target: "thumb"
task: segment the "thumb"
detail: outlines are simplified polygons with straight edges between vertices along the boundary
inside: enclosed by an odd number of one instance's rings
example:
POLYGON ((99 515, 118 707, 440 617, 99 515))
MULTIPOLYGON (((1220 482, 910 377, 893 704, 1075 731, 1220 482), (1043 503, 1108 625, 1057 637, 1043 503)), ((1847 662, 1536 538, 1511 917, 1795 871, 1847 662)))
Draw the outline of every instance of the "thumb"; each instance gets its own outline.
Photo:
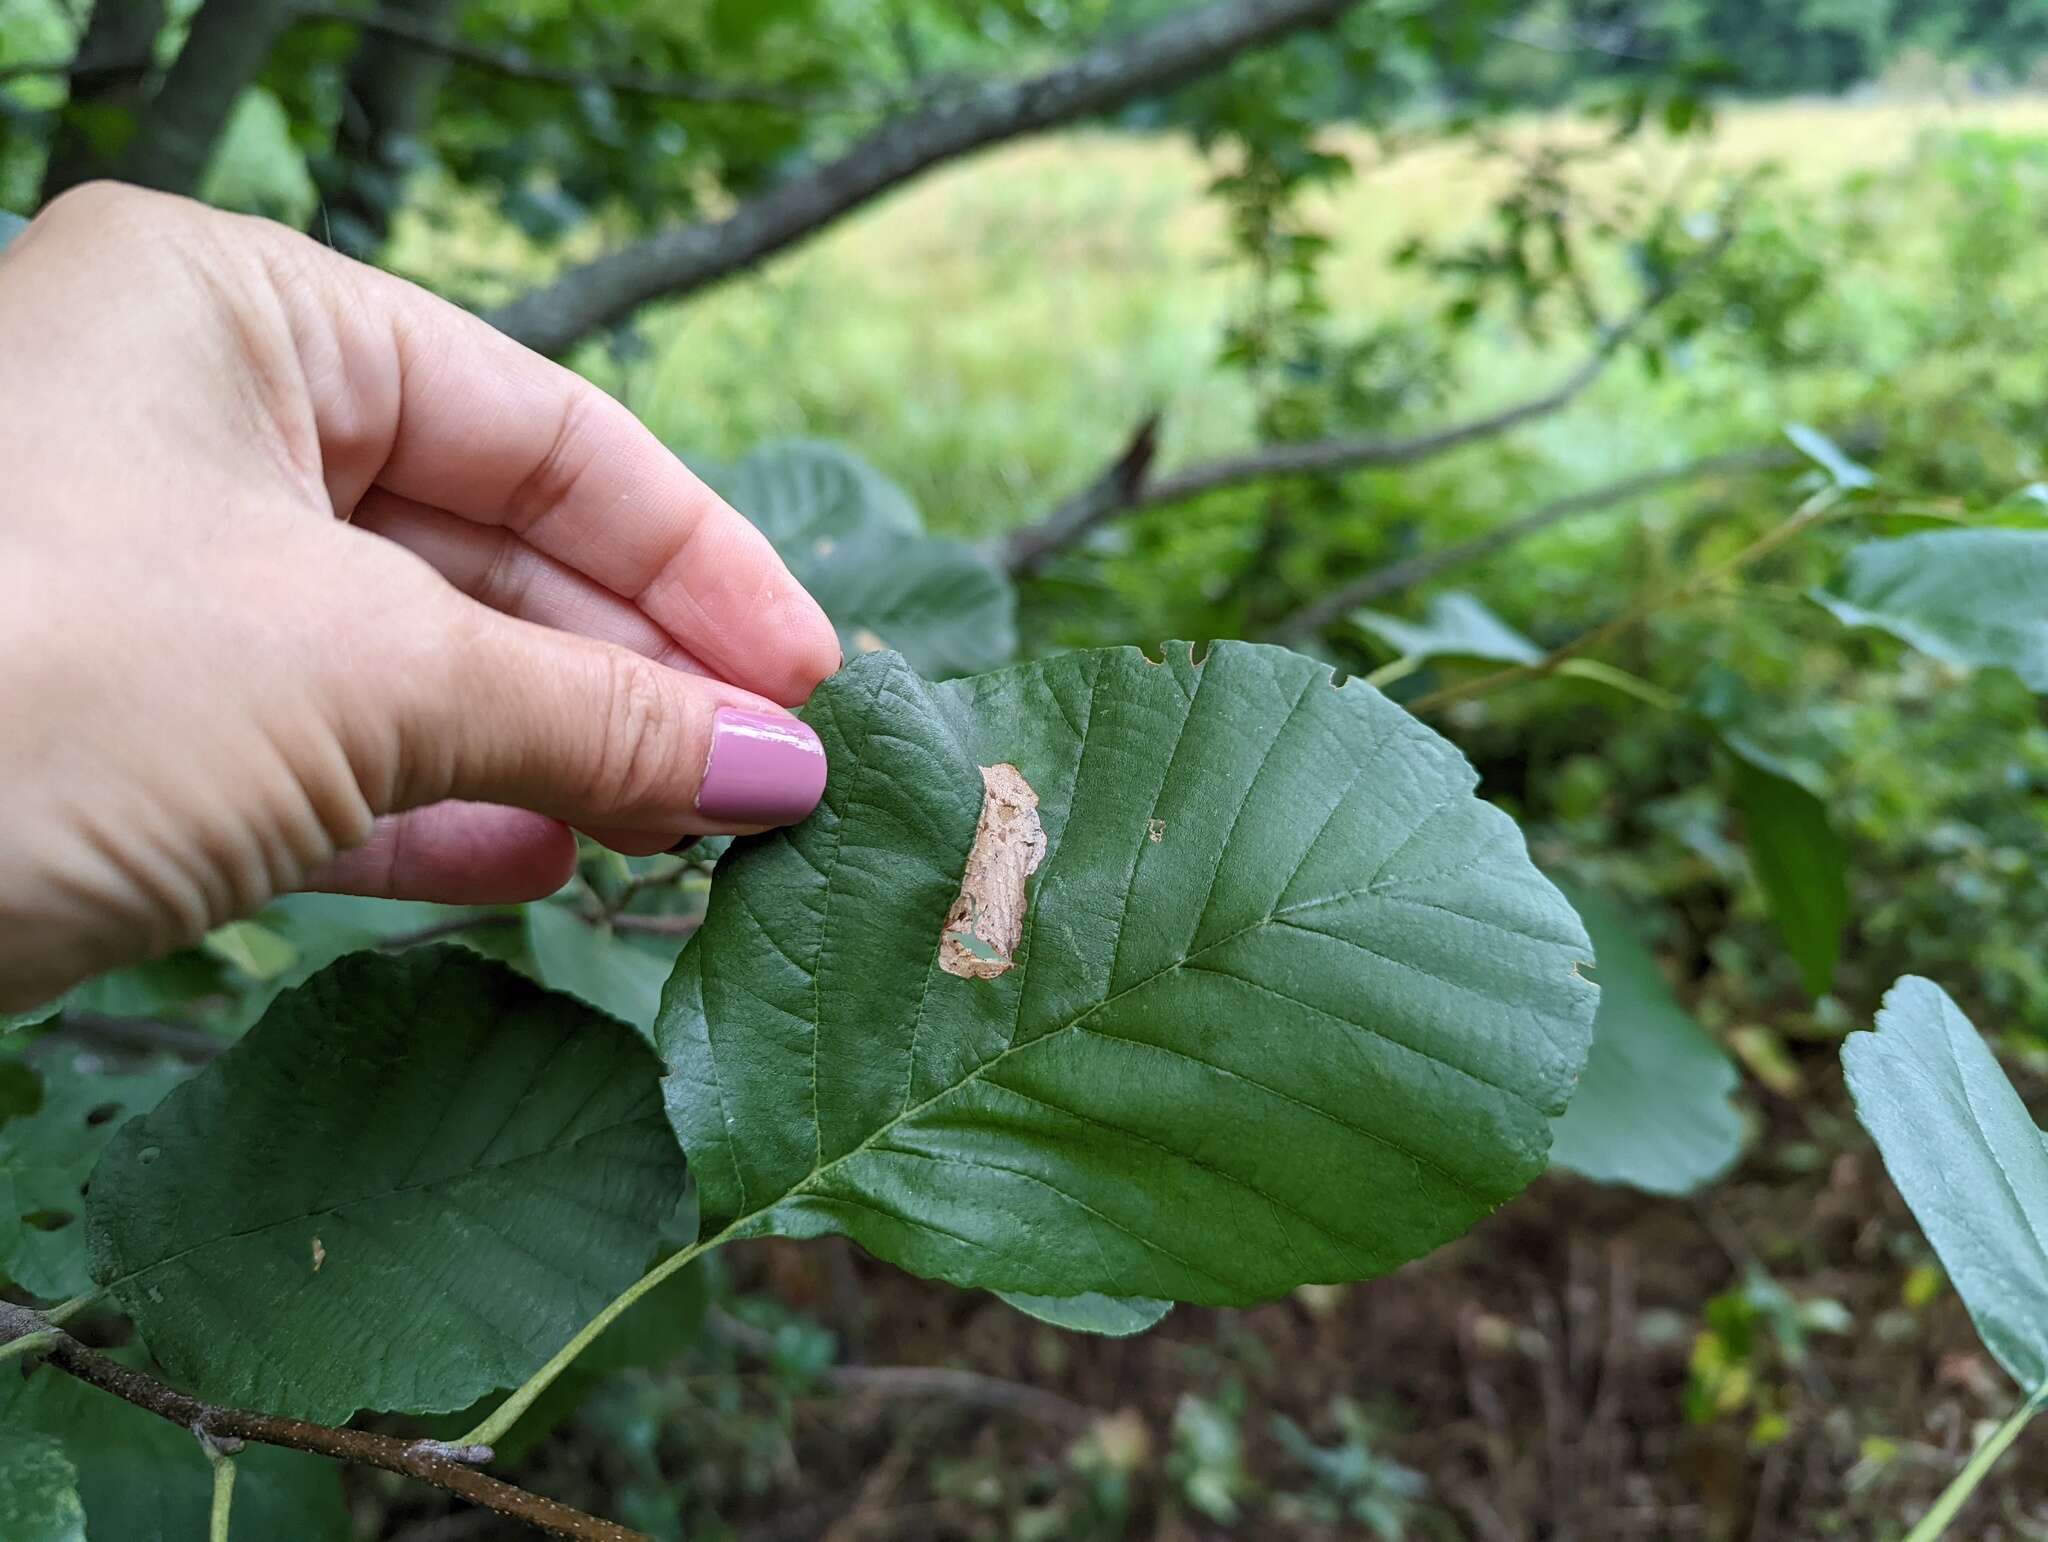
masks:
POLYGON ((813 809, 825 788, 826 760, 818 735, 780 706, 724 682, 670 668, 631 650, 467 606, 464 639, 409 708, 402 755, 428 791, 408 803, 459 797, 528 809, 577 825, 700 834, 749 832, 799 821, 813 809))

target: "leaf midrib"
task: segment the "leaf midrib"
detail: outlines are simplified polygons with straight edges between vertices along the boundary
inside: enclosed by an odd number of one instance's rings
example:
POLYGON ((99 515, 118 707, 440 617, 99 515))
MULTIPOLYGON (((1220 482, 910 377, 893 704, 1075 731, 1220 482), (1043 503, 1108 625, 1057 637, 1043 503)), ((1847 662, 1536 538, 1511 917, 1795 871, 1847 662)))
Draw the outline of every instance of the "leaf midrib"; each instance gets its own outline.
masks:
POLYGON ((337 1214, 344 1209, 375 1204, 479 1176, 510 1171, 530 1162, 574 1152, 587 1141, 650 1122, 659 1124, 664 1134, 673 1137, 659 1106, 632 1119, 615 1122, 590 1130, 565 1143, 548 1145, 501 1161, 482 1163, 448 1174, 349 1198, 237 1230, 218 1234, 136 1266, 105 1282, 96 1282, 101 1290, 114 1290, 141 1278, 144 1274, 178 1263, 193 1254, 242 1239, 261 1235, 319 1217, 337 1214))
MULTIPOLYGON (((711 1241, 715 1243, 736 1236, 789 1200, 814 1194, 819 1183, 837 1168, 864 1155, 906 1123, 968 1087, 1002 1062, 1035 1046, 1048 1043, 1084 1025, 1088 1019, 1126 997, 1148 987, 1212 951, 1290 915, 1303 913, 1370 894, 1379 875, 1368 884, 1284 907, 1198 948, 1097 1002, 1063 1024, 1022 1043, 1012 1043, 961 1078, 916 1105, 899 1111, 874 1129, 859 1144, 806 1174, 782 1193, 728 1222, 711 1241)), ((1412 1046, 1401 1046, 1456 1071, 1463 1069, 1412 1046)), ((1541 1116, 1541 1112, 1524 1095, 1514 1094, 1541 1116)))

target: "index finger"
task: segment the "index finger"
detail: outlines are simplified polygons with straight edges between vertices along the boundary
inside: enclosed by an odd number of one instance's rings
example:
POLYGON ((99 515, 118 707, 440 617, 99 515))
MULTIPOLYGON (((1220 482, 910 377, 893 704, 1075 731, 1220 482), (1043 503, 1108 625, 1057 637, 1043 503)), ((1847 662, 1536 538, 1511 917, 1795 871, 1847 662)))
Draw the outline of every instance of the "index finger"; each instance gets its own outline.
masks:
POLYGON ((723 678, 786 705, 798 703, 840 662, 839 644, 830 622, 759 531, 702 482, 619 402, 572 372, 504 337, 484 321, 408 283, 324 252, 349 268, 346 299, 333 318, 344 334, 342 368, 312 372, 324 448, 330 422, 349 426, 336 437, 383 448, 373 482, 404 497, 514 532, 532 546, 636 604, 661 628, 723 678), (382 347, 396 354, 382 361, 383 388, 364 393, 348 356, 382 347))

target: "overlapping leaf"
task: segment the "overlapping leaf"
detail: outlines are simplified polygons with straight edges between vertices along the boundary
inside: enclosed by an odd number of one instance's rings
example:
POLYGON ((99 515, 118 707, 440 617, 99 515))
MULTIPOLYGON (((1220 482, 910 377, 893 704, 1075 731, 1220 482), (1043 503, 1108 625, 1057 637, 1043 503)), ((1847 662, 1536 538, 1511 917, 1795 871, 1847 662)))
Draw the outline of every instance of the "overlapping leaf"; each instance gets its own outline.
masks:
POLYGON ((1043 1296, 1088 1294, 1244 1303, 1308 1282, 1373 1276, 1457 1234, 1541 1171, 1557 1115, 1587 1053, 1595 991, 1577 971, 1592 952, 1573 911, 1530 864, 1513 822, 1473 796, 1474 775, 1452 747, 1362 683, 1335 689, 1328 668, 1280 649, 1223 643, 1199 664, 1182 644, 1162 664, 1128 648, 1083 652, 949 685, 929 685, 893 655, 858 661, 819 691, 809 710, 833 765, 821 811, 795 830, 737 844, 722 865, 710 910, 670 984, 656 1036, 671 1065, 670 1113, 697 1170, 708 1235, 845 1233, 887 1260, 954 1283, 1043 1296), (1035 797, 1044 852, 1008 966, 997 926, 1030 845, 1018 824, 1023 797, 1005 786, 1014 862, 978 862, 962 887, 982 818, 986 767, 1013 766, 1035 797), (971 923, 999 936, 975 948, 941 949, 971 923))
POLYGON ((1110 1337, 1125 1337, 1148 1331, 1171 1312, 1172 1302, 1147 1298, 1117 1297, 1094 1294, 1071 1297, 1044 1297, 1011 1292, 997 1292, 1001 1299, 1012 1307, 1053 1326, 1072 1331, 1110 1337))
MULTIPOLYGON (((194 1542, 207 1536, 213 1481, 207 1458, 191 1432, 48 1367, 23 1377, 16 1372, 0 1378, 0 1454, 18 1429, 57 1441, 73 1469, 91 1542, 194 1542)), ((238 1455, 232 1537, 238 1541, 288 1539, 292 1542, 348 1542, 353 1536, 338 1466, 322 1457, 251 1444, 238 1455)), ((5 1542, 28 1542, 21 1534, 0 1524, 5 1542)), ((134 1350, 115 1351, 126 1364, 144 1363, 134 1350)))
POLYGON ((124 1120, 151 1108, 192 1071, 188 1065, 166 1061, 138 1071, 114 1073, 88 1053, 40 1056, 33 1064, 0 1060, 0 1066, 18 1066, 34 1088, 35 1106, 0 1123, 0 1275, 34 1295, 57 1301, 87 1291, 92 1283, 87 1264, 85 1188, 95 1163, 124 1120))
POLYGON ((1813 596, 1845 624, 1881 629, 1938 660, 1970 668, 1999 667, 2011 670, 2035 691, 2048 691, 2048 530, 1988 528, 1938 531, 1864 543, 1851 552, 1845 574, 1836 586, 1813 596))
POLYGON ((1509 664, 1534 664, 1543 657, 1543 650, 1474 597, 1460 592, 1449 592, 1433 598, 1420 622, 1369 609, 1352 612, 1351 621, 1393 648, 1403 657, 1421 662, 1450 658, 1509 664))
POLYGON ((365 1408, 447 1411, 521 1380, 643 1269, 683 1192, 683 1161, 661 1116, 656 1063, 629 1028, 459 949, 428 947, 398 956, 353 955, 281 998, 243 1041, 115 1138, 93 1175, 89 1209, 94 1274, 133 1318, 171 1375, 216 1399, 333 1421, 365 1408))
POLYGON ((1591 1054, 1568 1109, 1555 1125, 1552 1162, 1588 1177, 1658 1193, 1687 1194, 1718 1177, 1740 1155, 1745 1133, 1740 1113, 1729 1100, 1740 1079, 1734 1064, 1682 1007, 1614 902, 1577 889, 1566 890, 1592 940, 1600 999, 1591 1054))
POLYGON ((943 677, 993 669, 1015 654, 1014 595, 1008 580, 974 549, 962 543, 929 536, 906 494, 850 452, 832 445, 801 441, 763 447, 728 469, 707 473, 725 497, 762 529, 837 626, 849 656, 885 648, 901 652, 924 675, 943 677))

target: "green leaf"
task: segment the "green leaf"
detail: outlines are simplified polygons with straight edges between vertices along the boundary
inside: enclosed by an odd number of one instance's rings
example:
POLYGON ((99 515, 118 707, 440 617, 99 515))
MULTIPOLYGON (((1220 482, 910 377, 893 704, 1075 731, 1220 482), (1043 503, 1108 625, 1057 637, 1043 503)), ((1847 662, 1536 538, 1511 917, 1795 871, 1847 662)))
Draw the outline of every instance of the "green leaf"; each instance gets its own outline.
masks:
POLYGON ((37 1296, 56 1301, 83 1293, 93 1285, 87 1261, 85 1188, 96 1162, 125 1119, 153 1108, 169 1090, 193 1072, 191 1067, 168 1059, 136 1072, 114 1074, 88 1052, 37 1057, 34 1062, 0 1061, 34 1078, 40 1091, 36 1108, 0 1123, 0 1274, 37 1296))
MULTIPOLYGON (((74 1469, 91 1542, 195 1542, 207 1536, 213 1482, 209 1462, 191 1432, 45 1366, 24 1378, 11 1372, 0 1379, 0 1425, 35 1431, 60 1442, 74 1469)), ((352 1533, 338 1465, 322 1457, 251 1444, 238 1454, 231 1542, 349 1542, 352 1533)), ((124 1363, 147 1367, 146 1359, 131 1349, 112 1353, 124 1363)), ((0 1524, 0 1536, 14 1542, 17 1534, 0 1524)))
POLYGON ((760 448, 729 469, 707 473, 725 497, 762 529, 837 626, 849 656, 892 648, 927 675, 946 676, 991 669, 1015 656, 1014 591, 1007 578, 971 546, 926 535, 916 510, 904 493, 850 452, 832 445, 799 441, 760 448))
POLYGON ((1509 664, 1535 664, 1543 658, 1543 650, 1470 595, 1451 591, 1433 599, 1420 623, 1365 608, 1351 613, 1352 622, 1395 649, 1401 656, 1422 662, 1440 658, 1458 658, 1509 664))
POLYGON ((777 543, 878 532, 920 537, 925 523, 908 494, 860 457, 841 446, 824 441, 790 440, 761 446, 729 468, 713 468, 711 475, 722 495, 777 543))
POLYGON ((1796 448, 1821 467, 1836 486, 1844 490, 1862 490, 1876 485, 1878 478, 1873 472, 1851 458, 1825 434, 1804 424, 1794 422, 1785 425, 1784 433, 1796 448))
POLYGON ((1171 1313, 1173 1302, 1137 1297, 1121 1298, 1094 1293, 1071 1297, 1052 1297, 1000 1291, 995 1293, 1009 1306, 1061 1329, 1110 1337, 1129 1337, 1149 1330, 1171 1313))
POLYGON ((1184 643, 1155 664, 1132 648, 1074 653, 972 680, 932 686, 891 655, 860 660, 820 688, 808 710, 833 766, 821 810, 796 829, 737 843, 720 866, 707 917, 672 978, 656 1037, 671 1065, 668 1107, 695 1166, 708 1235, 846 1235, 898 1266, 963 1285, 1047 1296, 1105 1294, 1234 1304, 1383 1272, 1459 1233, 1533 1179, 1588 1046, 1596 990, 1576 972, 1591 948, 1568 904, 1531 865, 1512 821, 1472 795, 1474 774, 1450 745, 1360 681, 1335 690, 1329 668, 1278 648, 1224 642, 1198 664, 1184 643), (1014 934, 1018 877, 1043 850, 1014 934), (969 868, 988 785, 991 831, 969 868))
POLYGON ((642 1271, 683 1191, 683 1161, 661 1117, 656 1064, 636 1035, 602 1015, 457 948, 348 957, 276 1002, 250 1035, 114 1139, 93 1177, 89 1205, 94 1276, 115 1295, 172 1377, 215 1399, 334 1423, 363 1408, 444 1411, 521 1380, 642 1271))
POLYGON ((568 906, 537 902, 524 908, 527 943, 536 977, 549 988, 565 992, 648 1034, 652 1027, 680 939, 676 938, 666 957, 641 949, 606 927, 588 923, 568 906))
POLYGON ((1927 1235, 1988 1349, 2030 1394, 2048 1387, 2048 1144, 1977 1030, 1938 985, 1910 975, 1895 983, 1878 1013, 1875 1032, 1852 1033, 1843 1046, 1843 1064, 1858 1117, 1874 1138, 1896 1186, 1927 1235))
POLYGON ((85 1511, 77 1489, 77 1473, 57 1441, 13 1428, 0 1428, 0 1536, 11 1542, 86 1542, 85 1511))
POLYGON ((1751 862, 1783 942, 1799 966, 1807 992, 1818 998, 1830 989, 1848 914, 1847 848, 1830 821, 1825 803, 1808 787, 1772 769, 1756 755, 1736 753, 1734 799, 1743 819, 1751 862))
POLYGON ((2009 668, 2035 691, 2048 691, 2048 531, 1996 528, 1936 531, 1861 544, 1850 553, 1845 574, 1833 591, 1813 591, 1813 597, 1846 625, 1883 630, 1936 659, 1967 668, 2009 668))
POLYGON ((206 952, 229 964, 253 981, 265 982, 283 977, 298 961, 297 950, 286 937, 255 922, 238 920, 209 933, 203 943, 206 952))
POLYGON ((1566 891, 1592 939, 1600 997, 1591 1055, 1566 1113, 1555 1123, 1552 1162, 1596 1181, 1622 1183, 1651 1193, 1688 1194, 1721 1176, 1740 1154, 1746 1133, 1741 1115, 1729 1099, 1740 1081, 1737 1068, 1673 996, 1653 957, 1634 934, 1620 908, 1606 899, 1569 886, 1566 891))

